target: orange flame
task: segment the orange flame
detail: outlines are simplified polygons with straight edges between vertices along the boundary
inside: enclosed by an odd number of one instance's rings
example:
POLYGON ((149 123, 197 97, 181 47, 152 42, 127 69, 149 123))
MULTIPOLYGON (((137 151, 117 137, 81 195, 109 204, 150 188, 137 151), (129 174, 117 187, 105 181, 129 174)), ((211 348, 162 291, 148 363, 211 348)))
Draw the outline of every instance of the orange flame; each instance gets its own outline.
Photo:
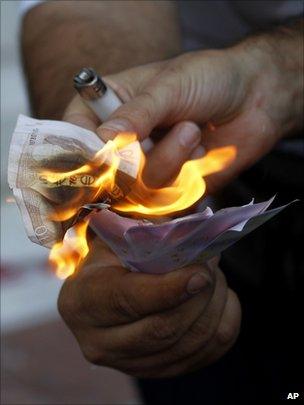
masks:
MULTIPOLYGON (((102 191, 106 191, 111 192, 115 185, 115 180, 120 161, 119 151, 132 142, 136 141, 136 135, 132 133, 125 133, 121 134, 118 134, 115 139, 107 142, 101 150, 97 152, 91 162, 71 171, 65 172, 55 172, 48 170, 40 171, 40 177, 43 177, 46 181, 52 185, 59 185, 68 179, 73 182, 77 181, 77 176, 82 175, 88 175, 94 177, 94 185, 91 187, 95 190, 91 196, 91 201, 85 201, 88 202, 92 202, 96 200, 102 191)), ((70 206, 50 215, 49 219, 55 221, 65 221, 73 217, 78 211, 82 204, 78 204, 82 196, 80 191, 79 196, 74 201, 70 201, 70 206)))
MULTIPOLYGON (((147 187, 141 178, 145 164, 145 157, 142 152, 139 172, 129 194, 112 204, 112 208, 118 212, 133 213, 148 216, 161 216, 180 211, 190 207, 202 197, 206 189, 206 184, 203 177, 225 169, 235 158, 237 149, 233 146, 227 146, 209 151, 205 156, 199 159, 188 161, 183 165, 175 180, 168 186, 156 189, 147 187)), ((101 150, 97 152, 92 162, 86 164, 74 170, 67 172, 58 172, 44 171, 40 174, 51 184, 64 181, 79 175, 94 176, 94 182, 91 186, 93 190, 91 201, 86 203, 98 202, 98 197, 105 191, 111 192, 115 186, 116 176, 120 161, 119 150, 136 140, 136 134, 121 133, 113 141, 109 141, 101 150)), ((86 236, 88 221, 81 221, 67 231, 63 241, 55 244, 52 249, 49 258, 56 268, 56 273, 59 278, 65 278, 72 274, 80 263, 89 252, 86 236)), ((63 208, 59 213, 53 214, 51 219, 55 221, 64 221, 74 216, 79 208, 76 201, 75 207, 63 208)))
POLYGON ((210 151, 202 158, 195 160, 187 161, 182 167, 180 172, 175 180, 170 186, 158 189, 152 189, 147 187, 142 180, 142 174, 143 164, 136 182, 131 191, 123 200, 114 203, 113 208, 118 211, 129 213, 138 213, 150 216, 160 216, 183 210, 191 206, 201 198, 205 192, 206 188, 206 183, 202 177, 222 170, 230 164, 236 155, 236 148, 233 146, 227 146, 210 151))
POLYGON ((74 273, 76 268, 80 263, 87 255, 89 251, 86 236, 86 232, 88 225, 88 221, 83 221, 78 223, 71 228, 67 231, 64 238, 62 242, 55 243, 51 250, 49 257, 51 264, 55 266, 55 270, 56 274, 60 279, 64 279, 74 273))

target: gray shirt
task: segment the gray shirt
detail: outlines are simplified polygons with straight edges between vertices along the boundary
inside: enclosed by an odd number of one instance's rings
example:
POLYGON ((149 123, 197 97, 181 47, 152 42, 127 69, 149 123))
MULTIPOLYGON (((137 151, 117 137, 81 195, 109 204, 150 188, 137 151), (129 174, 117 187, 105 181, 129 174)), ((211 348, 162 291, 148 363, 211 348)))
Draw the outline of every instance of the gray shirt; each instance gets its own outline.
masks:
POLYGON ((250 33, 268 29, 273 25, 285 22, 290 19, 302 16, 304 11, 304 0, 270 0, 266 1, 260 0, 242 0, 238 1, 234 0, 217 0, 209 1, 205 0, 197 1, 183 1, 177 2, 180 13, 180 19, 183 36, 183 44, 184 50, 190 50, 212 48, 220 48, 228 46, 240 40, 250 33))

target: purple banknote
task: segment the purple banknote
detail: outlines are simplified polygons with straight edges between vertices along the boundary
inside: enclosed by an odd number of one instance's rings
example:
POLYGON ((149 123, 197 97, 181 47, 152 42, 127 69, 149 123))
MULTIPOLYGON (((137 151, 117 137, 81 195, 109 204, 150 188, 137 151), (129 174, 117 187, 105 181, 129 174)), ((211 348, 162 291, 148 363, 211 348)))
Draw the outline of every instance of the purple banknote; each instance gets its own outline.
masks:
POLYGON ((126 218, 106 209, 90 215, 90 226, 101 239, 117 254, 124 266, 133 271, 152 273, 165 273, 192 263, 203 262, 218 254, 231 245, 278 213, 289 204, 266 211, 273 201, 274 197, 267 201, 255 204, 251 202, 247 205, 222 209, 214 213, 208 206, 204 211, 159 224, 152 224, 151 222, 126 218))

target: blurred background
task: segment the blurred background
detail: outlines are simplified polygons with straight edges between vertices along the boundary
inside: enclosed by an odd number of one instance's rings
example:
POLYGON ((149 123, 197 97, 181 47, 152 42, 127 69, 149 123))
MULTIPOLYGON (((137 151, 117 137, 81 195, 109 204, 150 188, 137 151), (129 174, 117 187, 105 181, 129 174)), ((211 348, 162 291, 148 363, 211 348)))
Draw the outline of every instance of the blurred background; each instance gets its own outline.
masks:
POLYGON ((75 340, 59 317, 56 307, 56 302, 61 283, 48 269, 47 260, 48 253, 46 249, 32 243, 27 239, 19 212, 7 184, 7 172, 8 154, 10 138, 17 120, 18 114, 29 114, 28 104, 19 53, 20 1, 1 1, 1 404, 139 404, 140 400, 132 380, 123 374, 106 368, 93 366, 84 360, 75 340))

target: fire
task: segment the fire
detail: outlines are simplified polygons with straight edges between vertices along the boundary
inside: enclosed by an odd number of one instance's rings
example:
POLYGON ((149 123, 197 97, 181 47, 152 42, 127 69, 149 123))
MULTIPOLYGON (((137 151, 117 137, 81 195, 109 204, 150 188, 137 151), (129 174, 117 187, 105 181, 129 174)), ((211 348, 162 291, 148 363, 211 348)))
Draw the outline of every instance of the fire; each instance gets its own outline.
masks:
POLYGON ((51 264, 55 266, 55 270, 56 274, 60 279, 64 279, 74 273, 75 269, 80 263, 87 255, 89 251, 89 248, 87 243, 86 232, 88 225, 89 221, 83 221, 78 223, 68 230, 65 235, 63 241, 56 243, 52 248, 49 257, 51 264))
MULTIPOLYGON (((112 202, 112 208, 118 212, 137 214, 153 217, 166 215, 180 211, 190 207, 204 195, 206 188, 204 177, 224 169, 235 159, 237 149, 233 146, 227 146, 209 151, 205 156, 199 159, 188 161, 183 165, 175 180, 170 185, 156 189, 147 187, 143 180, 143 171, 145 164, 145 157, 142 152, 141 157, 140 168, 135 182, 127 195, 119 200, 112 202)), ((68 178, 76 179, 80 175, 94 176, 92 199, 86 203, 98 202, 98 197, 105 191, 111 192, 115 186, 116 175, 120 162, 119 150, 136 140, 136 134, 121 133, 113 141, 109 141, 95 156, 92 162, 86 164, 74 170, 66 172, 58 172, 44 171, 40 174, 50 184, 63 182, 68 178)), ((65 278, 72 274, 81 261, 89 252, 86 236, 88 221, 81 221, 67 231, 62 242, 56 243, 52 248, 49 259, 56 268, 56 273, 59 278, 65 278)), ((76 201, 75 207, 64 208, 50 219, 56 221, 64 221, 74 216, 79 208, 76 201)))
POLYGON ((186 209, 191 206, 201 198, 205 192, 206 188, 206 184, 203 177, 222 170, 230 164, 236 155, 236 149, 232 146, 225 147, 212 150, 203 157, 199 159, 188 161, 183 165, 180 172, 175 180, 170 186, 158 189, 152 189, 147 187, 142 180, 142 172, 144 165, 142 166, 137 180, 130 193, 121 201, 114 203, 113 208, 118 211, 128 213, 137 213, 149 216, 158 216, 165 215, 186 209))
MULTIPOLYGON (((101 193, 103 191, 112 191, 115 185, 115 179, 117 170, 120 162, 119 151, 132 142, 136 141, 136 135, 132 133, 124 133, 122 134, 118 134, 115 140, 107 142, 101 150, 97 152, 90 164, 86 164, 74 170, 66 172, 54 172, 49 170, 45 170, 40 173, 40 177, 50 184, 57 185, 62 184, 66 179, 70 179, 75 183, 78 175, 92 175, 95 181, 94 182, 94 190, 91 196, 91 202, 95 201, 101 193)), ((80 191, 79 196, 73 201, 69 201, 69 207, 61 210, 60 212, 53 213, 50 217, 51 220, 56 221, 65 221, 73 217, 78 211, 82 204, 79 205, 82 196, 80 191)))

